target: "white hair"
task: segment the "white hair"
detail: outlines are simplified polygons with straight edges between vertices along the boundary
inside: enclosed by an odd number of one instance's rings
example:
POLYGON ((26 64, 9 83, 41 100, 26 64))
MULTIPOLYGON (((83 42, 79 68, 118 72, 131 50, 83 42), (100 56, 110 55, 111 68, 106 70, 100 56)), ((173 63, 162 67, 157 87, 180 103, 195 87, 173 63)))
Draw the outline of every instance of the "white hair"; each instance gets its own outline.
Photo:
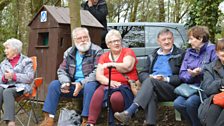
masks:
MULTIPOLYGON (((72 33, 72 37, 75 41, 75 38, 78 36, 76 36, 78 32, 85 32, 89 37, 89 32, 87 28, 82 27, 78 27, 74 29, 73 29, 72 33)), ((90 37, 89 38, 90 40, 90 37)))
POLYGON ((106 43, 108 43, 110 39, 114 37, 115 36, 119 38, 120 39, 122 39, 121 35, 119 31, 114 29, 111 29, 107 34, 105 38, 106 43))
POLYGON ((10 38, 12 39, 9 39, 5 42, 3 44, 4 47, 8 46, 12 48, 13 49, 14 49, 19 53, 23 52, 22 51, 22 47, 23 43, 19 40, 14 38, 10 38))

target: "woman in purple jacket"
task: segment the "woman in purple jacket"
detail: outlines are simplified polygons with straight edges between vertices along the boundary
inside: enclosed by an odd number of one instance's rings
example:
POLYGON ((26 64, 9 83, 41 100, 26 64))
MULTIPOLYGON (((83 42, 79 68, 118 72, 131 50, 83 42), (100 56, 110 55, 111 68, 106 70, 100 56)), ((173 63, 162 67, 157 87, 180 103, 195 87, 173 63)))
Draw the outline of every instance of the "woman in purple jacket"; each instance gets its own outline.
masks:
MULTIPOLYGON (((203 72, 203 68, 205 64, 207 64, 216 59, 215 47, 214 45, 209 43, 209 33, 207 28, 203 26, 195 26, 191 28, 188 30, 189 43, 191 46, 191 48, 187 49, 186 52, 180 71, 179 77, 183 82, 191 85, 200 86, 201 80, 202 82, 203 72)), ((174 108, 179 111, 184 118, 193 126, 199 126, 201 125, 197 115, 198 113, 198 108, 200 104, 200 99, 198 94, 194 94, 193 96, 187 97, 179 96, 175 99, 174 104, 174 108)))

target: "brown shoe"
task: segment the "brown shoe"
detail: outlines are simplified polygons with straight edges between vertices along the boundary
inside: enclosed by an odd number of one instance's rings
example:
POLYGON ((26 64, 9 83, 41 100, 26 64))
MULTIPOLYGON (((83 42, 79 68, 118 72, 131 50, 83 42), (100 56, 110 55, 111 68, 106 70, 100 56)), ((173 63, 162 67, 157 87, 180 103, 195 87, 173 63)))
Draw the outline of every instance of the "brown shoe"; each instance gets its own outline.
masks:
POLYGON ((87 117, 82 117, 82 122, 81 126, 86 126, 88 119, 87 117))
POLYGON ((45 112, 44 113, 44 120, 45 120, 49 117, 49 113, 45 112))
POLYGON ((53 126, 54 124, 54 118, 49 117, 45 117, 47 118, 43 120, 39 126, 53 126))

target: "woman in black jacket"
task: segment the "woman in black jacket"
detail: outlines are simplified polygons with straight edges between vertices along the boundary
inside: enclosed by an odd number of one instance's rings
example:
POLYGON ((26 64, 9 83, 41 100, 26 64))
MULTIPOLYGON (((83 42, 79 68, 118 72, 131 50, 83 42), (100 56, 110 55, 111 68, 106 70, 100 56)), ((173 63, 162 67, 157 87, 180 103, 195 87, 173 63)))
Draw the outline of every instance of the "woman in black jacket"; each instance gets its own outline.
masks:
POLYGON ((218 59, 214 61, 205 67, 203 81, 201 85, 203 90, 207 97, 201 105, 199 109, 199 117, 203 125, 210 126, 223 126, 224 124, 224 110, 222 107, 215 104, 213 104, 212 100, 214 95, 223 91, 224 87, 224 38, 220 39, 219 39, 216 44, 216 51, 218 58, 218 59), (204 115, 201 115, 201 113, 204 113, 204 115), (204 110, 200 110, 200 108, 202 109, 204 110), (207 108, 204 107, 208 106, 207 107, 207 108))

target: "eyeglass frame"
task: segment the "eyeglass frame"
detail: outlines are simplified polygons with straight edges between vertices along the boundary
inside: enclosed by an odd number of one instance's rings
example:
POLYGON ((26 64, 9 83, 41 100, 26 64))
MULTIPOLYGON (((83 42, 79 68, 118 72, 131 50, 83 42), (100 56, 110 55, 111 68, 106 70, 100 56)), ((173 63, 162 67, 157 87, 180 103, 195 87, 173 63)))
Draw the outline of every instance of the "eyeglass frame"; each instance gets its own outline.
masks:
POLYGON ((78 41, 81 41, 82 39, 86 40, 89 39, 89 36, 85 35, 85 36, 76 37, 75 39, 78 41))
POLYGON ((121 43, 121 39, 117 39, 115 40, 109 41, 106 43, 110 44, 121 43))

